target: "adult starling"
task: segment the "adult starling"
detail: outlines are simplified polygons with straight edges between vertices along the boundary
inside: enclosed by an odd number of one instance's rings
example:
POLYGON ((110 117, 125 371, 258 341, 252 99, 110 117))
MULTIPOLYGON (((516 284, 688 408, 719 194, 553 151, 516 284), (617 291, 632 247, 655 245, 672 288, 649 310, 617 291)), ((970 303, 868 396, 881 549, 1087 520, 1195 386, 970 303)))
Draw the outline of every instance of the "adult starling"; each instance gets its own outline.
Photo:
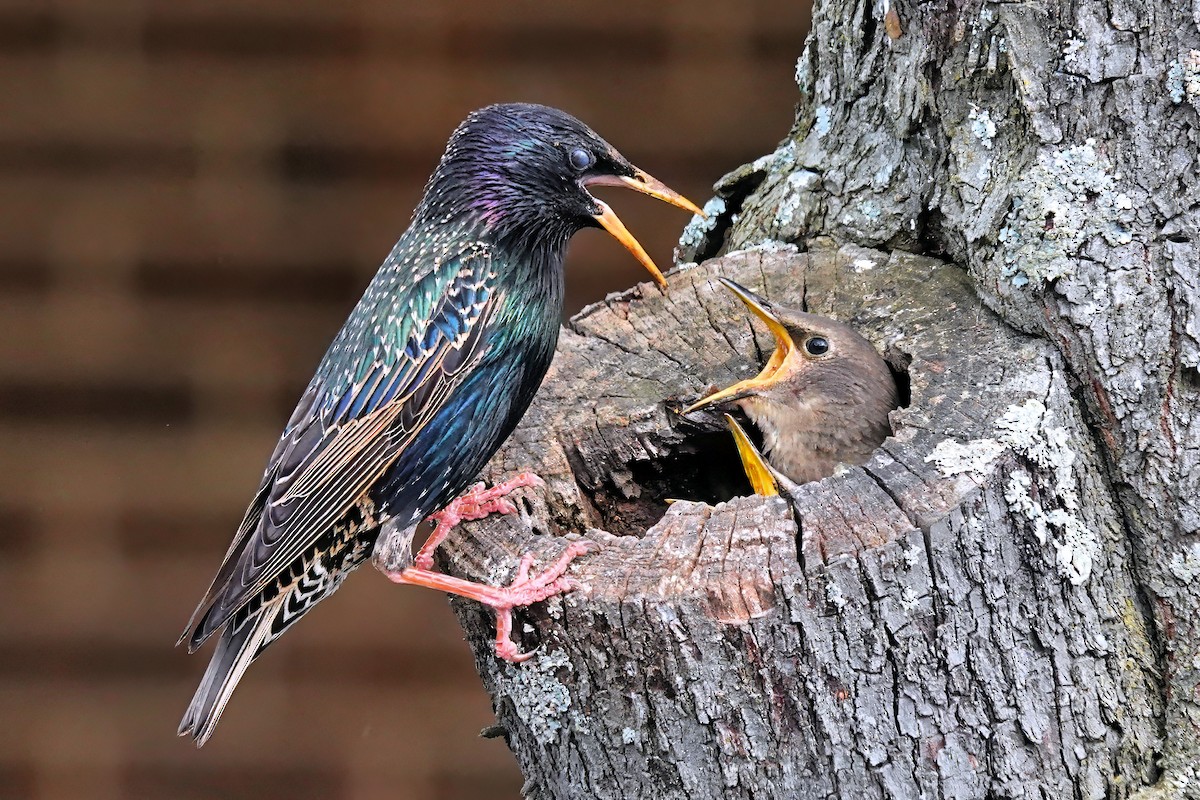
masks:
POLYGON ((218 646, 178 730, 202 745, 210 736, 234 688, 250 662, 375 552, 382 531, 401 540, 405 563, 384 565, 391 580, 436 588, 480 601, 497 610, 497 655, 514 661, 524 658, 510 639, 512 610, 573 588, 563 575, 570 560, 588 549, 576 542, 546 571, 530 576, 531 556, 522 559, 515 582, 504 588, 477 584, 432 571, 434 549, 457 520, 513 509, 502 494, 538 479, 525 475, 486 492, 481 485, 451 504, 509 435, 526 410, 552 359, 563 305, 563 257, 570 237, 584 227, 603 227, 629 249, 662 286, 666 279, 609 207, 588 192, 590 185, 622 185, 698 214, 699 208, 635 166, 585 125, 566 113, 537 104, 494 105, 474 112, 454 131, 410 223, 330 346, 284 430, 223 563, 183 634, 191 652, 220 630, 218 646), (433 514, 439 525, 414 560, 410 554, 414 530, 433 514))
MULTIPOLYGON (((762 435, 764 455, 772 466, 797 484, 817 480, 832 474, 839 464, 862 464, 890 433, 889 412, 898 406, 896 383, 887 365, 873 345, 847 324, 795 309, 774 305, 729 279, 719 279, 766 325, 776 339, 776 348, 760 374, 705 397, 684 410, 683 414, 711 405, 738 405, 762 435)), ((756 468, 739 439, 739 449, 753 481, 756 468)))

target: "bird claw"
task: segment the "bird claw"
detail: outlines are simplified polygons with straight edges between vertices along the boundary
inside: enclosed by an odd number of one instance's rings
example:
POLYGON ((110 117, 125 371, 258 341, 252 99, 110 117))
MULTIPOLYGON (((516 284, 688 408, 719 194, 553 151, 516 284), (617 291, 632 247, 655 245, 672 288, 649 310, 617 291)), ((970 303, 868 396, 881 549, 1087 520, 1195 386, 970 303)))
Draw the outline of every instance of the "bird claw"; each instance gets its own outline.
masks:
POLYGON ((495 643, 495 649, 497 657, 510 663, 517 664, 523 663, 535 657, 541 650, 541 644, 528 651, 521 651, 517 644, 507 637, 501 637, 498 633, 495 643))
POLYGON ((513 608, 531 605, 554 596, 582 588, 582 583, 565 575, 571 562, 579 556, 598 549, 598 545, 584 538, 571 541, 556 561, 539 573, 530 575, 535 558, 532 552, 522 556, 512 582, 504 587, 483 586, 434 572, 434 550, 459 521, 484 518, 492 513, 514 514, 518 508, 505 496, 518 488, 546 485, 542 479, 530 472, 524 472, 487 490, 482 482, 477 484, 441 511, 428 518, 436 524, 435 529, 414 557, 413 567, 388 575, 393 581, 422 585, 473 599, 492 608, 496 616, 495 650, 497 657, 511 663, 521 663, 533 657, 537 651, 522 653, 512 640, 513 608))
POLYGON ((393 582, 424 586, 473 600, 492 608, 496 618, 495 652, 499 658, 514 663, 528 660, 534 653, 522 654, 511 638, 513 627, 513 608, 525 606, 580 588, 582 584, 565 574, 571 562, 579 556, 597 549, 598 545, 588 540, 579 539, 571 542, 554 562, 541 572, 534 575, 530 574, 534 558, 532 553, 525 554, 519 563, 514 580, 507 586, 497 587, 470 581, 414 566, 402 570, 384 572, 393 582))
POLYGON ((576 579, 564 576, 561 580, 564 587, 564 593, 582 590, 585 588, 584 584, 576 579))
POLYGON ((517 507, 509 500, 505 498, 501 498, 489 502, 485 507, 481 507, 481 511, 485 509, 491 513, 497 513, 505 515, 517 513, 517 507))
POLYGON ((590 551, 576 543, 569 546, 557 560, 543 571, 531 577, 529 573, 533 560, 533 554, 526 554, 519 565, 516 577, 509 585, 497 589, 494 598, 483 602, 498 611, 506 611, 518 607, 528 606, 578 587, 578 583, 572 579, 564 576, 569 564, 577 557, 590 551))
POLYGON ((496 616, 496 629, 495 650, 497 657, 511 663, 521 663, 533 657, 538 648, 523 654, 511 638, 513 625, 512 612, 514 608, 527 606, 540 601, 581 588, 580 583, 564 574, 573 560, 579 556, 592 551, 597 547, 592 541, 580 540, 570 544, 555 562, 538 574, 530 576, 534 555, 530 553, 525 554, 519 563, 516 576, 512 583, 498 590, 495 602, 483 601, 494 609, 496 616))
POLYGON ((487 489, 484 482, 479 482, 440 511, 429 516, 428 520, 435 523, 435 528, 413 559, 414 566, 422 570, 433 570, 435 563, 433 554, 437 547, 457 524, 463 521, 483 519, 494 513, 513 514, 519 509, 505 496, 517 489, 545 485, 543 480, 531 472, 521 472, 511 479, 487 489))

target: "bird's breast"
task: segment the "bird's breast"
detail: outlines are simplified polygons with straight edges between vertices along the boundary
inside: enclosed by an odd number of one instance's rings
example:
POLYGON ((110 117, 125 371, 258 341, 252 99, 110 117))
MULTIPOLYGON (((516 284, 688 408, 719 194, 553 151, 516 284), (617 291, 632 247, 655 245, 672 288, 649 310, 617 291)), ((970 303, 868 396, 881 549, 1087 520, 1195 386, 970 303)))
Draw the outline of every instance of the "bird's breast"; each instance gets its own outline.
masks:
MULTIPOLYGON (((798 483, 819 480, 832 474, 839 464, 859 464, 867 460, 878 445, 878 441, 868 441, 857 424, 858 420, 844 418, 835 413, 838 409, 829 407, 819 402, 800 399, 783 404, 757 395, 740 400, 740 406, 762 435, 764 453, 772 466, 798 483)), ((853 416, 854 410, 842 409, 853 416)))

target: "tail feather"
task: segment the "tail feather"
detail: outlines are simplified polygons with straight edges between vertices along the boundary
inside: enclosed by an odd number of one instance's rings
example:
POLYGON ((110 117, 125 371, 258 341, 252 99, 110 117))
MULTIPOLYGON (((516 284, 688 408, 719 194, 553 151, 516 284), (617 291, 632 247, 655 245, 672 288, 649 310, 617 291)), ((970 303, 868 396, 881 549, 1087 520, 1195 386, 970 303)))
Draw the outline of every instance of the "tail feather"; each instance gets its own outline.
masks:
POLYGON ((280 609, 277 602, 264 607, 253 617, 246 620, 236 631, 231 624, 222 631, 215 651, 178 729, 179 736, 192 736, 197 747, 202 747, 211 736, 216 725, 237 684, 250 664, 273 638, 271 631, 274 619, 280 609))
POLYGON ((374 540, 353 536, 337 542, 337 546, 315 558, 291 585, 258 608, 251 603, 245 606, 225 625, 212 658, 178 729, 179 736, 191 735, 199 748, 209 739, 233 691, 249 665, 268 646, 319 603, 338 588, 346 576, 364 561, 370 553, 374 540))

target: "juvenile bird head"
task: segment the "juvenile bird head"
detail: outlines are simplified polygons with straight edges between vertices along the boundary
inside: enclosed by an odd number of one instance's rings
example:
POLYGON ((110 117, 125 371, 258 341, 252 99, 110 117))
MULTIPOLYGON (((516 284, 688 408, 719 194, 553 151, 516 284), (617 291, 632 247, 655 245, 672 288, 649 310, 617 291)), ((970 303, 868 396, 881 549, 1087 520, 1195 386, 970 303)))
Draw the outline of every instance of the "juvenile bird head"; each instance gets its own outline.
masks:
POLYGON ((684 410, 685 414, 705 406, 737 404, 761 432, 768 461, 795 482, 805 482, 828 476, 839 463, 861 464, 890 433, 888 414, 898 405, 896 383, 887 365, 874 346, 850 326, 828 318, 772 304, 730 280, 721 277, 721 282, 738 296, 754 315, 764 322, 775 338, 776 348, 759 374, 707 396, 684 410))
POLYGON ((516 248, 562 247, 575 232, 585 227, 602 227, 623 244, 662 286, 666 280, 648 255, 607 204, 594 197, 587 187, 602 185, 625 186, 699 215, 700 208, 635 166, 581 121, 557 109, 531 104, 500 104, 474 111, 455 131, 415 213, 414 223, 444 224, 477 219, 497 242, 516 248))

